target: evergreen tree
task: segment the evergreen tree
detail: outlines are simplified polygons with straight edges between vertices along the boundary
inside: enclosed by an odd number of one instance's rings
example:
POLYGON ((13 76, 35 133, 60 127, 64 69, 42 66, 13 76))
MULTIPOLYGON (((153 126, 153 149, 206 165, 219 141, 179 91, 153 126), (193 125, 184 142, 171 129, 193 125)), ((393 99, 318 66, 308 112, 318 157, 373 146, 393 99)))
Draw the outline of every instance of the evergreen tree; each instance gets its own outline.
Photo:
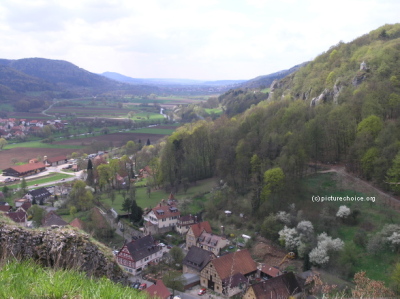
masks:
POLYGON ((87 185, 92 186, 94 185, 94 181, 93 166, 91 159, 88 160, 87 171, 87 176, 86 181, 87 185))

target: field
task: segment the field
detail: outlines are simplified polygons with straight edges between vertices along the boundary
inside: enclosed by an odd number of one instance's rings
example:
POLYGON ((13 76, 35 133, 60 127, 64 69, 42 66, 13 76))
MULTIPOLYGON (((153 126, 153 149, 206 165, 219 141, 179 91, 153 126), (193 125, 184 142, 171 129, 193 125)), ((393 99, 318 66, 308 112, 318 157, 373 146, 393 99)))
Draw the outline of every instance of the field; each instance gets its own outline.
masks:
POLYGON ((174 126, 163 126, 161 127, 146 128, 145 132, 133 131, 135 133, 114 133, 76 139, 67 139, 55 142, 52 144, 42 143, 38 141, 13 144, 8 145, 4 150, 0 151, 0 169, 4 169, 13 166, 13 159, 15 159, 19 162, 27 163, 30 159, 47 156, 48 157, 53 157, 63 155, 69 155, 74 152, 89 153, 86 151, 90 150, 89 146, 96 142, 107 147, 119 147, 126 144, 130 140, 137 142, 140 140, 144 145, 149 139, 151 144, 154 144, 167 135, 170 135, 176 127, 174 126))

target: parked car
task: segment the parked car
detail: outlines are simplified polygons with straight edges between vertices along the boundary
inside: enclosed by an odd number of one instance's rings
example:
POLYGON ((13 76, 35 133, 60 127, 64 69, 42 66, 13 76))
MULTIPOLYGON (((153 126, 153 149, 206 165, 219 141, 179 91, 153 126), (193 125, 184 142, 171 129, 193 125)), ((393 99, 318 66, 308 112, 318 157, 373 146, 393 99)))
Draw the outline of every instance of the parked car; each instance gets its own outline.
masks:
POLYGON ((137 289, 139 288, 140 284, 140 282, 134 282, 131 286, 132 288, 137 289))
POLYGON ((206 288, 201 288, 198 293, 199 296, 200 294, 200 296, 205 294, 206 292, 206 288))
POLYGON ((147 288, 147 284, 145 283, 144 283, 140 284, 141 285, 137 288, 140 290, 143 290, 147 288))

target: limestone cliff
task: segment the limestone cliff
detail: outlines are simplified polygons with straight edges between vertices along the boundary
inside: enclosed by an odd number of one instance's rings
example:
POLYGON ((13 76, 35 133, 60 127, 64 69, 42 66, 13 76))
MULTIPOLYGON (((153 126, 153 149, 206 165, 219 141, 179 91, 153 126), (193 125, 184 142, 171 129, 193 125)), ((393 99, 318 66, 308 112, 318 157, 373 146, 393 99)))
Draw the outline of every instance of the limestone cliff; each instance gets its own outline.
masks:
POLYGON ((73 228, 69 227, 50 229, 41 229, 33 230, 3 222, 0 216, 0 260, 7 258, 15 258, 20 260, 27 259, 32 259, 43 266, 67 269, 73 268, 85 272, 91 277, 106 277, 115 282, 127 284, 127 276, 118 265, 114 259, 110 250, 100 243, 93 240, 87 235, 73 228))

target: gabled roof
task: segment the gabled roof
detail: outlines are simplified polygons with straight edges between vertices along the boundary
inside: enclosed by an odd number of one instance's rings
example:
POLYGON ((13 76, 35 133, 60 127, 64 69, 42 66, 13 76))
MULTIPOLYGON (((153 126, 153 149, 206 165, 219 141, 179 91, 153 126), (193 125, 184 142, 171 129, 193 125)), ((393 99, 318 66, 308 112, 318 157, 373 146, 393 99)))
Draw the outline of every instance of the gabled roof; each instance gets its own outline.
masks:
MULTIPOLYGON (((31 171, 38 169, 45 168, 46 166, 41 162, 37 162, 39 163, 30 163, 22 165, 15 166, 8 168, 20 173, 31 171)), ((7 170, 6 168, 3 172, 7 170)))
POLYGON ((139 238, 128 243, 126 245, 129 252, 134 261, 136 261, 140 260, 157 252, 161 250, 161 247, 157 246, 154 239, 152 235, 148 235, 141 238, 139 238))
POLYGON ((224 239, 223 237, 210 233, 203 231, 199 237, 198 240, 199 244, 204 245, 211 247, 217 247, 218 243, 222 243, 220 241, 224 239))
POLYGON ((77 218, 76 218, 68 224, 70 224, 70 225, 79 229, 83 230, 84 226, 84 222, 77 218))
POLYGON ((252 258, 249 251, 246 249, 234 252, 220 257, 211 261, 219 276, 222 280, 229 277, 233 274, 240 273, 244 275, 257 271, 257 266, 255 262, 252 258))
POLYGON ((199 272, 207 265, 209 261, 217 257, 211 252, 195 246, 192 246, 189 250, 182 263, 188 267, 192 268, 199 272))
POLYGON ((9 205, 0 205, 0 211, 5 212, 6 212, 10 211, 12 207, 9 205))
POLYGON ((46 198, 51 196, 51 194, 46 188, 42 187, 34 190, 31 190, 27 193, 30 195, 34 198, 36 199, 39 198, 46 198))
POLYGON ((180 216, 180 212, 176 207, 175 205, 162 205, 154 208, 152 210, 155 215, 157 219, 162 219, 171 217, 176 216, 180 216))
POLYGON ((198 238, 204 230, 205 231, 208 233, 211 233, 212 231, 211 227, 208 221, 204 221, 204 222, 197 223, 192 225, 191 226, 192 231, 196 239, 197 238, 198 238))
POLYGON ((297 281, 293 272, 290 272, 258 283, 251 286, 257 298, 267 299, 269 298, 273 299, 278 298, 287 298, 292 295, 294 295, 301 292, 302 290, 300 286, 297 281))
POLYGON ((280 269, 272 266, 267 265, 263 265, 260 270, 262 272, 272 277, 275 277, 280 275, 281 273, 280 269))
POLYGON ((152 298, 160 298, 165 299, 170 297, 171 295, 171 294, 168 289, 161 280, 157 280, 156 284, 150 286, 143 291, 147 292, 152 298))
POLYGON ((47 162, 52 163, 61 161, 66 160, 67 160, 67 157, 64 155, 60 155, 62 156, 58 156, 50 158, 47 159, 47 162))
POLYGON ((15 222, 18 223, 25 223, 26 221, 26 213, 23 211, 19 211, 15 212, 9 212, 5 214, 7 216, 15 222))
POLYGON ((29 202, 25 202, 18 208, 21 208, 25 211, 29 211, 27 210, 32 207, 32 204, 28 201, 29 202))
POLYGON ((50 211, 45 217, 42 222, 42 226, 46 226, 44 227, 55 225, 60 226, 64 226, 69 224, 65 221, 53 211, 50 211))

